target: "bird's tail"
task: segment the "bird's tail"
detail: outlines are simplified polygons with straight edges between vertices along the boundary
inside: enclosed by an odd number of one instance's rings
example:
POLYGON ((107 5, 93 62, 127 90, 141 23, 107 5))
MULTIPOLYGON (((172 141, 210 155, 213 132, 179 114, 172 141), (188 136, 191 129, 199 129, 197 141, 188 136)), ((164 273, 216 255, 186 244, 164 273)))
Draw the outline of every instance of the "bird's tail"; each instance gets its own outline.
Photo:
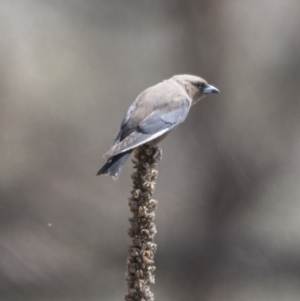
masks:
POLYGON ((117 180, 123 167, 129 156, 133 150, 132 149, 114 156, 108 159, 106 164, 98 171, 97 175, 101 175, 102 174, 111 176, 114 180, 117 180))

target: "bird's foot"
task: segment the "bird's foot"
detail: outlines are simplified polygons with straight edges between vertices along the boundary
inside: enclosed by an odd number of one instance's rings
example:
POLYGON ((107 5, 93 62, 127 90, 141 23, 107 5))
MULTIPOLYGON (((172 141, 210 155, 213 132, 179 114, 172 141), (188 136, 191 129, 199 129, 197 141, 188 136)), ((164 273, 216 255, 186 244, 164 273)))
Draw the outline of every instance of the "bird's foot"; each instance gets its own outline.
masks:
POLYGON ((158 146, 156 146, 155 151, 153 155, 153 157, 156 159, 154 160, 160 161, 162 158, 162 149, 158 146))

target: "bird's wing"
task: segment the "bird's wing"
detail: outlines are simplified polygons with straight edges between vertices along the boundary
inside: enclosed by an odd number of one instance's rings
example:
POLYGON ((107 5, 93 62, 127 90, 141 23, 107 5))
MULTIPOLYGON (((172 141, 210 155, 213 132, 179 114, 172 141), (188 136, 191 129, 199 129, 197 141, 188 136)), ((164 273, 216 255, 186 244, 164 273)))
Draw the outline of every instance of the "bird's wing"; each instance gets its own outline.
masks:
MULTIPOLYGON (((134 117, 136 109, 132 110, 130 114, 127 118, 127 122, 123 127, 123 131, 127 131, 129 135, 122 138, 112 146, 110 150, 104 155, 105 158, 109 158, 118 154, 134 148, 153 140, 170 131, 180 123, 181 123, 186 119, 190 106, 190 100, 186 98, 186 95, 178 94, 180 95, 173 96, 172 100, 161 100, 154 105, 152 100, 152 111, 144 117, 141 121, 136 124, 136 119, 134 117), (133 127, 132 124, 135 124, 133 127)), ((119 138, 124 135, 119 133, 119 138)), ((139 104, 142 108, 145 105, 139 104)))
POLYGON ((113 143, 113 145, 117 144, 118 143, 126 137, 130 135, 135 129, 135 127, 131 125, 132 126, 128 126, 128 121, 133 111, 135 110, 136 106, 137 103, 139 99, 137 98, 132 104, 129 108, 122 120, 121 124, 120 129, 113 143))
POLYGON ((141 132, 145 134, 154 134, 165 129, 181 123, 185 120, 189 111, 190 105, 190 101, 184 97, 181 96, 174 100, 174 105, 170 108, 166 107, 161 107, 155 110, 139 124, 138 129, 141 132))

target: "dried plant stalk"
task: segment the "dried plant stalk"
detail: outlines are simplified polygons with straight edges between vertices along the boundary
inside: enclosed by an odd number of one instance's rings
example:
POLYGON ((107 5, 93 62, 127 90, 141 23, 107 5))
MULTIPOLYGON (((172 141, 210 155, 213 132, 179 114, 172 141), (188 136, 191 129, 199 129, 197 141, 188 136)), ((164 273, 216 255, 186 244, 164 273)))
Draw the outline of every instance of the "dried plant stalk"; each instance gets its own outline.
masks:
POLYGON ((132 239, 132 243, 129 247, 129 255, 127 261, 127 269, 126 278, 128 286, 128 293, 125 297, 125 301, 154 301, 154 296, 150 289, 150 284, 155 283, 154 273, 155 269, 154 262, 154 255, 158 247, 154 242, 154 237, 157 231, 154 222, 155 215, 154 211, 157 205, 157 201, 151 198, 154 191, 158 172, 156 168, 158 162, 161 158, 161 151, 158 146, 143 145, 135 150, 133 160, 135 171, 132 175, 133 187, 129 201, 130 210, 133 214, 130 220, 130 226, 128 233, 132 239))

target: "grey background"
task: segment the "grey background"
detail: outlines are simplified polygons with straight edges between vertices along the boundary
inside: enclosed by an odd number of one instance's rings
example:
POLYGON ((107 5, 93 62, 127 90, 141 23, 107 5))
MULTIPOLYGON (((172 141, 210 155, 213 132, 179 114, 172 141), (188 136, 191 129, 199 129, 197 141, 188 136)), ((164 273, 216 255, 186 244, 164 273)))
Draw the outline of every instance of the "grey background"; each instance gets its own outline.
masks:
POLYGON ((121 119, 131 103, 142 90, 174 74, 189 73, 202 76, 221 90, 221 94, 210 96, 193 108, 187 121, 162 143, 163 154, 155 197, 159 202, 156 219, 157 227, 156 284, 153 289, 157 300, 252 301, 300 300, 300 161, 299 103, 300 57, 300 2, 296 0, 227 1, 165 0, 128 0, 124 1, 66 0, 0 0, 0 9, 0 279, 1 300, 12 301, 122 300, 126 290, 124 275, 129 239, 127 235, 129 211, 127 204, 131 183, 132 164, 128 162, 119 180, 114 183, 110 178, 94 176, 104 162, 102 156, 108 149, 117 132, 121 119))

